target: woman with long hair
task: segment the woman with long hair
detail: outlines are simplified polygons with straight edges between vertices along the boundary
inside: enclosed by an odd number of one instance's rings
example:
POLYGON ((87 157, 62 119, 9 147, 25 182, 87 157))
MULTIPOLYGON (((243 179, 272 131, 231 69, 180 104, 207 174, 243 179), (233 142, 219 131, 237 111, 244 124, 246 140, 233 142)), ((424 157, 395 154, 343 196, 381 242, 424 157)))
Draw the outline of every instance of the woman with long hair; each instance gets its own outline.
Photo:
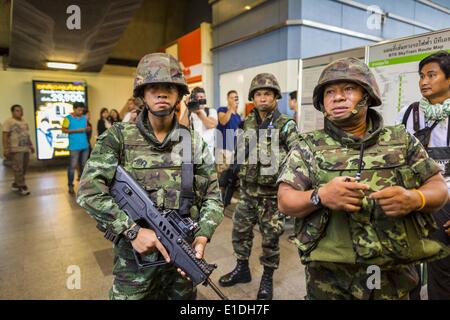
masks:
POLYGON ((110 127, 111 127, 111 123, 109 119, 109 112, 107 108, 102 108, 100 112, 100 117, 97 123, 97 128, 98 136, 99 136, 110 127))
POLYGON ((119 113, 116 109, 111 109, 110 114, 109 121, 110 119, 111 124, 115 123, 116 122, 120 122, 122 121, 119 113))

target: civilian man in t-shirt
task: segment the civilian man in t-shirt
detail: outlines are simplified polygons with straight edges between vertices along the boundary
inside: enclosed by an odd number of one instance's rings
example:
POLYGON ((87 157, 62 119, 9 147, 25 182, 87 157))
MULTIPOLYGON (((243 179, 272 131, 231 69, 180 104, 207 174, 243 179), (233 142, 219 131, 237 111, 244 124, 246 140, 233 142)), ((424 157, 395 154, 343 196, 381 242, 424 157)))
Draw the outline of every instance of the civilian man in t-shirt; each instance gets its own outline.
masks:
POLYGON ((218 108, 218 121, 217 130, 222 134, 218 136, 216 144, 218 150, 217 169, 219 175, 225 170, 233 160, 233 156, 236 142, 236 131, 240 126, 242 121, 240 116, 237 112, 239 101, 238 93, 234 90, 230 90, 227 94, 227 106, 218 108))
POLYGON ((28 124, 23 119, 23 111, 22 106, 16 104, 11 107, 12 118, 6 120, 3 126, 3 140, 4 154, 5 158, 10 158, 12 161, 12 166, 14 173, 14 181, 12 184, 12 190, 17 191, 22 195, 29 195, 30 193, 25 183, 25 175, 29 161, 29 152, 34 153, 35 151, 31 142, 28 124))
POLYGON ((74 173, 77 168, 78 167, 82 173, 85 164, 89 156, 89 145, 87 133, 92 129, 88 124, 86 116, 83 114, 85 109, 84 103, 76 102, 73 106, 73 113, 65 117, 63 122, 62 129, 63 133, 68 133, 69 137, 69 141, 70 161, 68 169, 68 185, 70 194, 75 194, 73 183, 74 177, 74 173))

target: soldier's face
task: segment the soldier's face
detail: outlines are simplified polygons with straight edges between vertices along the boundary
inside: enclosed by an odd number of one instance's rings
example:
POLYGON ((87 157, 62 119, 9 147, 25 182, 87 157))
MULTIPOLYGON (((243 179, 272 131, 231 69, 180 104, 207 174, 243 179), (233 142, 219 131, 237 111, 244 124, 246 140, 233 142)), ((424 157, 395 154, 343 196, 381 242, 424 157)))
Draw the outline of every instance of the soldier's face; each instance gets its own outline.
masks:
POLYGON ((175 85, 167 84, 156 84, 147 86, 144 91, 144 99, 149 107, 154 112, 164 112, 170 110, 177 103, 178 97, 178 90, 175 85))
POLYGON ((323 101, 324 107, 329 119, 332 121, 341 121, 346 119, 350 117, 357 104, 361 101, 364 95, 364 89, 360 86, 356 84, 349 82, 339 82, 341 83, 330 84, 324 88, 323 101))
POLYGON ((447 80, 444 73, 441 69, 438 63, 432 62, 423 66, 419 73, 420 77, 419 84, 422 95, 429 100, 433 103, 442 103, 442 101, 431 101, 437 99, 435 98, 443 97, 444 101, 450 92, 450 76, 447 80))
POLYGON ((276 101, 274 91, 265 89, 261 89, 254 92, 253 101, 258 111, 264 112, 268 112, 273 110, 276 106, 276 101))

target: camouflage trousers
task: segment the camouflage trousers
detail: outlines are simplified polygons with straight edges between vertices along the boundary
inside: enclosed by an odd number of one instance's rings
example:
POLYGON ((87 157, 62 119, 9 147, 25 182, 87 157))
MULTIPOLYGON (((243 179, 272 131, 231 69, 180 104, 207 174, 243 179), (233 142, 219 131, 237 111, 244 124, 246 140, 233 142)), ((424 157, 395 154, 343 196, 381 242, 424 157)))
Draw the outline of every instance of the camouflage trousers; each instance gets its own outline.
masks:
POLYGON ((262 255, 260 259, 261 264, 275 269, 278 268, 280 258, 279 239, 284 230, 284 216, 280 214, 277 208, 277 199, 269 197, 257 197, 249 195, 244 188, 241 187, 240 198, 235 210, 233 218, 232 243, 235 254, 238 259, 244 260, 248 260, 251 252, 254 235, 253 230, 254 226, 258 223, 262 238, 262 255))
POLYGON ((362 265, 352 265, 339 263, 325 262, 308 262, 305 267, 307 291, 306 300, 408 300, 410 291, 416 286, 419 280, 419 276, 414 266, 400 266, 396 268, 387 270, 383 269, 380 270, 380 278, 379 289, 368 289, 368 278, 374 273, 367 271, 368 266, 362 265))
MULTIPOLYGON (((167 264, 160 266, 139 269, 134 259, 130 259, 130 251, 119 255, 115 254, 113 272, 114 278, 113 285, 109 293, 110 300, 195 300, 196 296, 196 288, 194 288, 192 282, 181 276, 172 264, 167 264)), ((153 253, 152 256, 157 256, 153 253)))

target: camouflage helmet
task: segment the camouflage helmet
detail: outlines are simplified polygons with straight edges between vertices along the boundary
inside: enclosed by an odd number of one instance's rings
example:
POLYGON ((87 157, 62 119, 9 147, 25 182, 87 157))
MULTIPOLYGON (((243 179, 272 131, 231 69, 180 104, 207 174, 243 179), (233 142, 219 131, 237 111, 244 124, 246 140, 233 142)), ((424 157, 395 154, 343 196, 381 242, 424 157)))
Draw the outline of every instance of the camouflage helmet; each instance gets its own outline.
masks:
POLYGON ((275 93, 275 99, 280 99, 281 97, 281 91, 280 87, 276 78, 273 74, 267 73, 260 73, 254 77, 251 83, 249 91, 248 100, 252 100, 255 91, 261 89, 272 89, 275 93))
POLYGON ((353 82, 363 87, 368 94, 371 100, 369 106, 378 106, 382 104, 380 92, 374 76, 371 71, 365 63, 356 58, 350 57, 349 58, 345 58, 334 61, 325 67, 320 76, 318 83, 314 89, 313 94, 313 104, 317 110, 322 111, 323 99, 324 87, 332 83, 346 81, 353 82))
POLYGON ((170 83, 178 86, 180 95, 182 96, 189 93, 187 84, 183 74, 183 71, 178 61, 171 55, 164 53, 151 53, 153 54, 148 54, 142 57, 137 67, 136 76, 134 82, 134 89, 133 93, 134 97, 138 97, 142 95, 142 90, 147 84, 166 83, 170 83))

